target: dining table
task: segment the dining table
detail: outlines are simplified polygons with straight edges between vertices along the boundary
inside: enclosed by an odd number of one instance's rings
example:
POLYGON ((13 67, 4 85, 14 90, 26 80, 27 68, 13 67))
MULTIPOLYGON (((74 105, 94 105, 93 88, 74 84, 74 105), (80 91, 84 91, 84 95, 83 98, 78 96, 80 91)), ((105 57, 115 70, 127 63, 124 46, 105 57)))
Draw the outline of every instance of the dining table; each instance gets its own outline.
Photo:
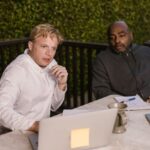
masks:
MULTIPOLYGON (((150 125, 146 119, 144 114, 150 113, 150 109, 143 109, 141 110, 129 110, 125 111, 127 118, 127 124, 125 125, 126 131, 122 133, 112 133, 111 138, 109 145, 92 150, 150 150, 150 125)), ((0 135, 0 150, 32 150, 32 147, 28 137, 28 135, 33 134, 35 134, 33 132, 16 130, 2 135, 0 135)), ((76 108, 74 109, 83 110, 100 110, 109 109, 108 106, 111 103, 116 102, 114 98, 118 95, 111 95, 91 102, 76 108)))

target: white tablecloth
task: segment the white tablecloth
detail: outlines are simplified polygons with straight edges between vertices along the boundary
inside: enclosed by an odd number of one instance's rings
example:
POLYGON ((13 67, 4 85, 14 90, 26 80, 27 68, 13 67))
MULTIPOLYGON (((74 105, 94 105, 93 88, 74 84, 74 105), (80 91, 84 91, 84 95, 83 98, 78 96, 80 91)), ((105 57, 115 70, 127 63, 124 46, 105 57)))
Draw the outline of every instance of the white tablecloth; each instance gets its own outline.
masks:
MULTIPOLYGON (((128 117, 128 122, 126 127, 127 131, 121 134, 114 134, 112 135, 112 139, 110 145, 107 146, 96 150, 150 150, 150 125, 145 118, 144 114, 146 113, 150 113, 150 110, 140 110, 138 111, 127 111, 126 113, 128 117)), ((28 134, 33 134, 30 132, 24 132, 18 131, 14 131, 0 136, 0 150, 32 150, 31 145, 28 139, 28 134)), ((98 100, 82 106, 76 109, 103 109, 107 108, 108 110, 107 105, 110 103, 114 101, 114 99, 113 99, 115 95, 112 95, 99 100, 98 100)))

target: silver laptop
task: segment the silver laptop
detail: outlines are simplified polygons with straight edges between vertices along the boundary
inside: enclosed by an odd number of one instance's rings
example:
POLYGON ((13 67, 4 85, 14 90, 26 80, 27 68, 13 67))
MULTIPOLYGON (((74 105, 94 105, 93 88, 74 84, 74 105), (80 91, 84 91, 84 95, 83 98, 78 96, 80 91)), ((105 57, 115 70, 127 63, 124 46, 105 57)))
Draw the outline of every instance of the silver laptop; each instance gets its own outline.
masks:
POLYGON ((84 113, 73 115, 52 117, 47 119, 42 120, 40 123, 38 142, 38 150, 89 150, 94 148, 98 148, 109 144, 112 133, 113 128, 117 113, 117 109, 105 109, 107 110, 92 111, 84 113))

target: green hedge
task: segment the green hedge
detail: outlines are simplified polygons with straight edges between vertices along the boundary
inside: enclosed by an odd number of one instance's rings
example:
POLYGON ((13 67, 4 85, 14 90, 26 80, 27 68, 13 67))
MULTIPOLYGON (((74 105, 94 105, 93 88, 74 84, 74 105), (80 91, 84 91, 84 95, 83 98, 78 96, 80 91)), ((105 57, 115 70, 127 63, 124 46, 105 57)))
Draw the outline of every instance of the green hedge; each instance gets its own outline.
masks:
POLYGON ((95 0, 35 0, 0 0, 0 40, 12 39, 16 38, 20 38, 28 36, 31 28, 37 24, 42 23, 48 22, 53 24, 60 29, 61 33, 64 35, 65 39, 89 42, 107 42, 106 34, 106 30, 109 24, 116 20, 121 19, 126 21, 132 29, 134 33, 136 42, 141 43, 150 40, 150 1, 148 0, 95 0))

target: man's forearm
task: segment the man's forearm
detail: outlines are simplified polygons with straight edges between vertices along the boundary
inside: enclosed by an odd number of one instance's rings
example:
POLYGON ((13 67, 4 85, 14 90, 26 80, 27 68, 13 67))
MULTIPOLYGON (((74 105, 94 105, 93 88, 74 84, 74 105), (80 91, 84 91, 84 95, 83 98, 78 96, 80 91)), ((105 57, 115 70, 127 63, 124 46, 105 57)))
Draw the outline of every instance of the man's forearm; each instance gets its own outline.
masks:
POLYGON ((59 89, 63 91, 65 91, 67 87, 67 83, 62 83, 64 84, 58 84, 59 89))

